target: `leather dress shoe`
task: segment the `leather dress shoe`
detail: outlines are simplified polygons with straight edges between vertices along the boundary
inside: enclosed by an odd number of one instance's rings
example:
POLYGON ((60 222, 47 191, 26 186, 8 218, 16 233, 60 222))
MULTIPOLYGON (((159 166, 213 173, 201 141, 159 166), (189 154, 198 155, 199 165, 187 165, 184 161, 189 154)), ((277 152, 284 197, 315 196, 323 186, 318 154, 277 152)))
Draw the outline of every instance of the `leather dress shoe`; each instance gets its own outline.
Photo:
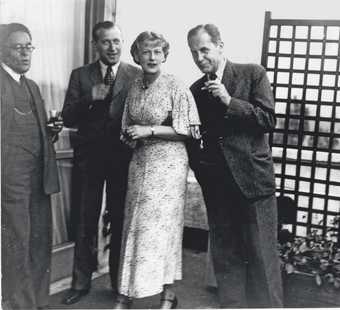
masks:
POLYGON ((118 294, 118 296, 117 296, 113 306, 112 309, 130 309, 132 303, 132 299, 122 295, 118 294))
POLYGON ((89 290, 79 290, 71 289, 63 300, 62 303, 66 305, 70 305, 79 302, 81 298, 89 293, 89 290))
POLYGON ((167 299, 163 298, 161 300, 161 304, 159 308, 162 309, 176 309, 176 308, 178 304, 178 300, 176 296, 175 297, 171 299, 167 299))

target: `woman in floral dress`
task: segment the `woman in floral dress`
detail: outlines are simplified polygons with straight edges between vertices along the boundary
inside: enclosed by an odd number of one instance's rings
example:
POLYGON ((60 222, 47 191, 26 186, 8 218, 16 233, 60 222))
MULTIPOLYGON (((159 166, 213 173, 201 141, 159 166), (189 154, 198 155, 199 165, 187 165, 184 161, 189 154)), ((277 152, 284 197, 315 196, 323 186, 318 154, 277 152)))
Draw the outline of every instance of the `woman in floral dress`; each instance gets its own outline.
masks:
POLYGON ((200 138, 199 127, 200 121, 194 100, 189 90, 176 78, 172 75, 161 72, 161 65, 167 59, 169 44, 162 36, 153 32, 143 32, 136 39, 131 48, 131 53, 135 62, 141 66, 143 73, 136 78, 128 94, 122 121, 122 140, 134 148, 133 156, 129 168, 128 189, 125 207, 125 214, 118 281, 118 289, 120 294, 115 302, 115 308, 128 308, 133 298, 141 298, 161 293, 161 308, 174 308, 177 304, 177 299, 174 293, 170 288, 174 281, 182 279, 182 240, 187 177, 188 171, 188 159, 184 141, 188 137, 200 138))

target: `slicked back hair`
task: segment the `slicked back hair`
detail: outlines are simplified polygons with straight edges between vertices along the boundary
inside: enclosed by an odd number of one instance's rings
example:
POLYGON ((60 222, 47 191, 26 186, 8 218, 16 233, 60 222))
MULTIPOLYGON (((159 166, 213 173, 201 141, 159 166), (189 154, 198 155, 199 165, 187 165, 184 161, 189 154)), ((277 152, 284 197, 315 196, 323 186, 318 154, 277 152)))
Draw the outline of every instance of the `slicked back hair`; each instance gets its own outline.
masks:
POLYGON ((213 24, 200 24, 188 31, 187 40, 189 42, 191 38, 192 37, 196 35, 201 31, 203 31, 207 33, 210 37, 212 42, 216 45, 220 42, 222 41, 220 32, 217 26, 213 24))
POLYGON ((116 24, 111 21, 104 21, 96 24, 95 25, 93 28, 92 33, 92 37, 93 41, 97 41, 99 36, 98 35, 99 30, 103 29, 118 28, 121 33, 121 28, 116 24))

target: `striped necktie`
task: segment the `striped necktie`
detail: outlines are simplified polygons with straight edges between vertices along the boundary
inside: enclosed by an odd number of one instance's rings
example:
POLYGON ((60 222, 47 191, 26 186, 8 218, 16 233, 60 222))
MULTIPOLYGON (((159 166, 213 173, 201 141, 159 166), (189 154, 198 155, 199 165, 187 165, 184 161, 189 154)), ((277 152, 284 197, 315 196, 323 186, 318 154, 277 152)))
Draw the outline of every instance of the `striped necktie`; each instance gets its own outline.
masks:
POLYGON ((114 83, 114 78, 112 69, 112 65, 108 65, 107 68, 106 73, 104 79, 104 84, 110 86, 112 86, 114 83))

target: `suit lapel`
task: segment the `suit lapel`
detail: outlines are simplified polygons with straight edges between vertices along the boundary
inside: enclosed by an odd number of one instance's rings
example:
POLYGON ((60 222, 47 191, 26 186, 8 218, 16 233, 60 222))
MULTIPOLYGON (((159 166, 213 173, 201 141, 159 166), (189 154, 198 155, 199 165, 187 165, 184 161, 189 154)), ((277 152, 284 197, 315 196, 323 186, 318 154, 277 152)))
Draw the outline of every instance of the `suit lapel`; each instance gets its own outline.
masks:
POLYGON ((235 83, 234 72, 233 67, 231 62, 227 60, 223 75, 222 79, 222 83, 225 85, 228 92, 231 96, 234 94, 235 90, 235 83))
POLYGON ((37 90, 37 88, 32 86, 31 81, 30 81, 26 79, 26 84, 29 91, 31 95, 32 99, 33 108, 36 110, 38 122, 44 137, 47 136, 46 129, 46 125, 47 117, 45 107, 40 95, 37 90))
POLYGON ((90 78, 94 86, 98 84, 103 83, 103 78, 101 73, 99 61, 96 61, 96 62, 89 65, 90 78))
POLYGON ((204 87, 204 84, 207 80, 207 76, 206 74, 202 76, 198 81, 198 86, 197 88, 201 94, 206 94, 207 92, 206 90, 202 90, 202 87, 204 87))
POLYGON ((121 62, 118 68, 114 86, 113 91, 113 98, 123 89, 125 82, 126 84, 127 75, 126 68, 126 64, 122 62, 121 62))
POLYGON ((0 75, 1 81, 0 79, 1 111, 1 122, 2 134, 9 132, 11 124, 13 119, 14 109, 14 95, 12 87, 10 85, 10 81, 11 77, 10 76, 0 65, 0 75))
POLYGON ((113 90, 113 95, 110 105, 110 109, 109 111, 111 119, 120 118, 123 112, 126 94, 128 88, 126 84, 127 83, 129 82, 129 76, 128 65, 124 63, 121 62, 118 69, 113 90))

